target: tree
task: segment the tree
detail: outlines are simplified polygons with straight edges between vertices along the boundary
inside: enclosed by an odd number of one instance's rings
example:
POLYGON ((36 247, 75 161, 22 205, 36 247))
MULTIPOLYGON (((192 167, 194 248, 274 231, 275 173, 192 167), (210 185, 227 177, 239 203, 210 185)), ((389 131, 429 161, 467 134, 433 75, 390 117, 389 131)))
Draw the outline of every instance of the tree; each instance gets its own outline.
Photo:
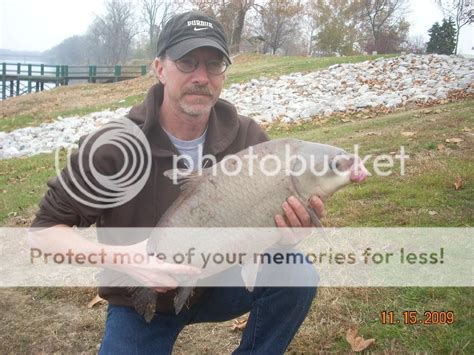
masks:
POLYGON ((358 8, 353 0, 318 0, 311 3, 311 15, 314 23, 318 24, 318 32, 311 37, 315 42, 319 53, 327 55, 332 55, 336 53, 345 55, 349 55, 353 54, 355 45, 361 36, 361 25, 357 14, 358 8))
POLYGON ((234 0, 233 3, 236 10, 236 14, 231 37, 230 36, 231 41, 230 42, 231 52, 235 52, 235 53, 239 52, 242 35, 245 23, 245 19, 248 11, 254 4, 254 0, 234 0))
POLYGON ((310 0, 308 4, 305 7, 307 17, 308 21, 308 35, 309 39, 308 41, 309 45, 308 50, 308 55, 313 56, 316 52, 316 47, 317 35, 319 31, 320 25, 318 20, 320 15, 319 7, 317 5, 317 1, 313 0, 310 0))
POLYGON ((142 0, 142 12, 141 16, 147 28, 148 40, 148 52, 150 57, 154 57, 156 50, 156 46, 159 35, 164 25, 168 19, 174 12, 175 7, 172 1, 154 0, 142 0), (160 8, 162 10, 159 12, 160 8))
POLYGON ((217 18, 223 26, 228 39, 230 50, 233 53, 237 53, 240 49, 240 45, 245 24, 246 17, 248 12, 254 5, 254 0, 191 0, 192 4, 201 11, 217 18))
POLYGON ((257 8, 260 18, 260 25, 257 30, 258 34, 264 41, 264 53, 267 53, 270 49, 273 54, 295 35, 298 29, 298 20, 297 16, 302 14, 303 7, 299 1, 285 0, 270 0, 263 6, 259 5, 257 8))
POLYGON ((45 55, 52 58, 56 62, 63 64, 74 65, 79 65, 88 64, 89 58, 88 53, 85 49, 89 46, 87 37, 75 35, 64 40, 59 44, 45 52, 45 55))
POLYGON ((454 21, 451 19, 444 19, 441 27, 437 21, 428 32, 430 36, 430 39, 427 45, 427 53, 433 53, 451 55, 455 51, 456 31, 454 21))
POLYGON ((399 46, 406 38, 408 32, 409 24, 404 19, 407 9, 407 4, 406 0, 359 0, 358 3, 360 7, 360 13, 366 24, 371 37, 366 48, 369 51, 375 50, 381 53, 394 52, 399 50, 399 46), (387 46, 387 39, 390 39, 391 45, 387 46))
POLYGON ((147 27, 148 37, 149 42, 148 43, 148 49, 151 55, 157 39, 158 38, 157 20, 158 11, 162 4, 162 2, 157 0, 142 0, 142 18, 147 27))
POLYGON ((423 54, 425 53, 427 48, 427 44, 425 41, 424 37, 420 35, 417 36, 411 37, 410 37, 406 43, 404 50, 409 53, 419 54, 423 54))
POLYGON ((435 1, 441 9, 445 17, 454 19, 455 29, 456 33, 455 42, 454 54, 457 54, 459 35, 462 27, 466 26, 465 25, 474 23, 474 2, 471 0, 435 0, 435 1))
POLYGON ((90 45, 95 53, 96 60, 99 64, 114 65, 126 61, 132 40, 137 33, 136 26, 134 19, 131 3, 124 0, 107 0, 105 4, 106 12, 104 16, 97 16, 89 29, 89 35, 90 45))

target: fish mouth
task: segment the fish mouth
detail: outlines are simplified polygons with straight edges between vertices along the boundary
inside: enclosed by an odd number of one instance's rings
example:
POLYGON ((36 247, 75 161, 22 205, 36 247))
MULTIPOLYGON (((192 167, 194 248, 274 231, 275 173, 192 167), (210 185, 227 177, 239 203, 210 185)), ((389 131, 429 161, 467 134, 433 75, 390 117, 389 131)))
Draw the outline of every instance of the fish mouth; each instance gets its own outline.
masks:
POLYGON ((361 182, 366 179, 369 174, 362 161, 358 156, 350 154, 344 153, 340 153, 335 156, 332 160, 330 165, 330 169, 342 176, 349 176, 350 182, 361 182))
POLYGON ((368 176, 368 172, 363 163, 358 157, 354 157, 354 162, 350 170, 350 181, 358 183, 364 181, 368 176))

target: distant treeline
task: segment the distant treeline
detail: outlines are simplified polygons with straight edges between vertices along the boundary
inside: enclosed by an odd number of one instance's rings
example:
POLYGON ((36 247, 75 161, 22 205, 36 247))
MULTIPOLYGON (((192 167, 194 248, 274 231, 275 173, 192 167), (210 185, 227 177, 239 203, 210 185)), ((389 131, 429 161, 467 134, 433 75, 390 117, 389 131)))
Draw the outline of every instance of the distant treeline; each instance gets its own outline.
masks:
POLYGON ((18 62, 16 61, 25 62, 47 62, 55 59, 54 58, 50 58, 46 56, 43 52, 35 51, 20 51, 4 49, 0 49, 0 62, 18 62))
MULTIPOLYGON (((287 55, 302 55, 321 56, 350 55, 377 52, 381 54, 404 52, 423 53, 426 49, 426 44, 422 37, 408 38, 409 24, 406 18, 408 11, 408 0, 212 0, 135 0, 105 0, 105 10, 103 14, 96 15, 85 34, 72 36, 43 54, 58 63, 85 65, 89 64, 104 65, 124 64, 131 59, 150 59, 154 57, 157 39, 161 30, 166 22, 173 14, 192 9, 200 10, 218 18, 223 25, 226 32, 232 53, 245 52, 254 52, 287 55)), ((457 6, 448 14, 455 19, 455 42, 464 23, 455 16, 461 16, 472 22, 472 4, 466 0, 452 1, 433 0, 441 6, 452 3, 457 6)), ((453 47, 456 52, 456 42, 453 47)))

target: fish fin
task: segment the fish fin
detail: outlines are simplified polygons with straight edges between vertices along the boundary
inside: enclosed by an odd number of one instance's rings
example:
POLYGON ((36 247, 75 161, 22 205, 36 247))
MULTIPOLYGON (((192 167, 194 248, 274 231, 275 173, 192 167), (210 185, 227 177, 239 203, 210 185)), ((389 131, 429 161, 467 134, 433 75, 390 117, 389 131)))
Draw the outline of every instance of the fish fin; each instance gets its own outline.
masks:
POLYGON ((195 186, 200 182, 202 178, 202 174, 196 171, 190 173, 183 169, 169 169, 162 174, 174 182, 172 183, 178 184, 181 190, 184 191, 191 189, 195 186), (180 172, 185 171, 185 174, 180 172))
POLYGON ((316 229, 320 237, 322 234, 322 237, 327 239, 328 237, 326 231, 319 218, 315 212, 312 208, 307 208, 309 214, 312 222, 312 223, 318 228, 316 229))
POLYGON ((310 217, 311 221, 316 227, 323 228, 323 227, 319 218, 315 212, 312 208, 307 208, 305 207, 310 217))
POLYGON ((179 287, 176 295, 174 299, 174 303, 175 313, 178 314, 180 313, 182 309, 186 304, 186 303, 192 295, 193 293, 194 287, 179 287))
POLYGON ((245 263, 242 265, 241 274, 243 280, 246 288, 248 291, 252 292, 256 284, 257 276, 259 271, 260 265, 260 263, 256 263, 250 262, 249 263, 245 263))
POLYGON ((147 323, 150 323, 154 316, 156 311, 156 307, 157 295, 152 289, 143 287, 129 287, 128 289, 130 293, 133 305, 138 314, 142 315, 147 323))

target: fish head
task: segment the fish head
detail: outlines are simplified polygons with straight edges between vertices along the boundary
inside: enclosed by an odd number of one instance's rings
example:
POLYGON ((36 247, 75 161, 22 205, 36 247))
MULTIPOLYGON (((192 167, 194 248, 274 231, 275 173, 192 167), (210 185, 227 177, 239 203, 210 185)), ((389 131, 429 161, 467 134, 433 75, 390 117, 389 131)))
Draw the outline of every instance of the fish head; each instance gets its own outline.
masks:
POLYGON ((300 192, 303 198, 308 198, 313 195, 319 196, 322 200, 326 200, 335 192, 341 188, 353 182, 359 183, 365 180, 368 176, 368 172, 362 161, 357 155, 351 154, 340 148, 328 145, 316 143, 304 142, 298 149, 298 153, 306 163, 306 168, 302 174, 297 178, 299 182, 300 192))

